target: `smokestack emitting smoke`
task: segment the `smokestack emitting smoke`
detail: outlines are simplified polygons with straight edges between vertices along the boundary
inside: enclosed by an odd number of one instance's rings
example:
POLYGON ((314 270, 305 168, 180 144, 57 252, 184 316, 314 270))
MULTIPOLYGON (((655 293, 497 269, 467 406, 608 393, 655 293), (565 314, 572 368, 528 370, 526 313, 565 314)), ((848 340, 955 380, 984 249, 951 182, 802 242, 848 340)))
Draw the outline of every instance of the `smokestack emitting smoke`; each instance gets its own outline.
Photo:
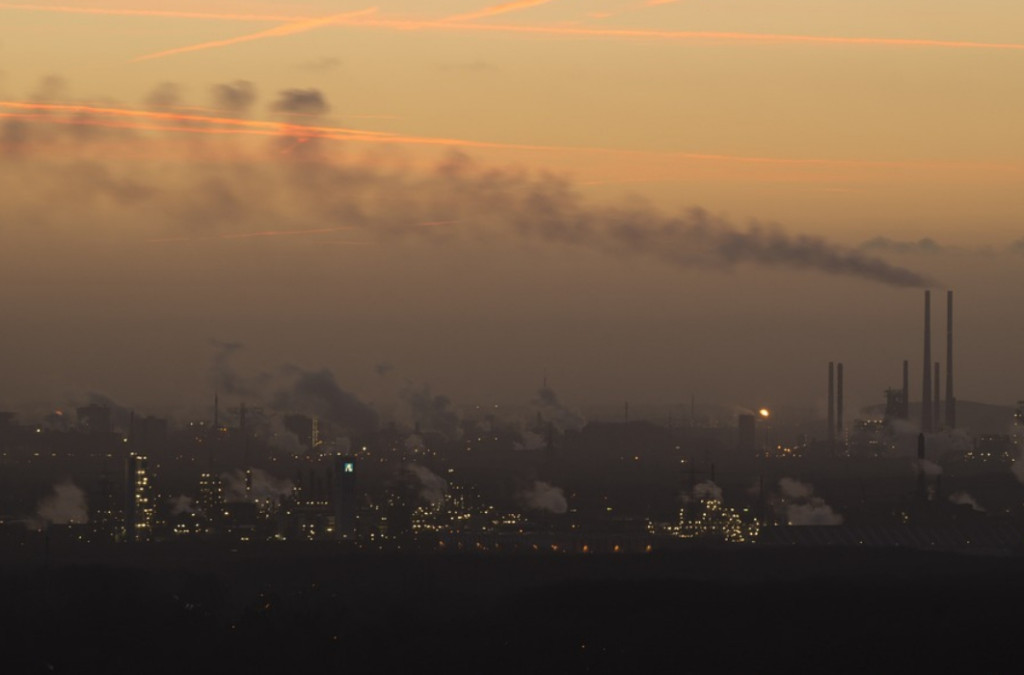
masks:
POLYGON ((834 362, 829 362, 828 367, 828 392, 827 433, 830 446, 834 444, 835 438, 835 369, 834 362))
POLYGON ((941 403, 940 392, 940 365, 937 360, 934 364, 933 395, 934 393, 933 406, 933 413, 932 418, 934 431, 939 431, 941 427, 940 420, 941 403))
POLYGON ((903 395, 902 410, 901 419, 909 419, 909 360, 903 360, 902 377, 902 389, 903 395))
POLYGON ((953 290, 947 291, 947 331, 946 338, 947 342, 946 367, 946 390, 945 413, 945 425, 947 429, 954 429, 956 424, 955 401, 953 383, 953 290))
POLYGON ((921 432, 928 433, 932 432, 932 393, 931 378, 932 368, 930 322, 930 291, 925 290, 924 297, 924 345, 922 386, 923 384, 921 422, 921 432))
POLYGON ((843 417, 844 409, 843 378, 844 372, 843 365, 841 362, 837 364, 837 381, 836 404, 836 432, 842 441, 844 427, 844 422, 843 417))

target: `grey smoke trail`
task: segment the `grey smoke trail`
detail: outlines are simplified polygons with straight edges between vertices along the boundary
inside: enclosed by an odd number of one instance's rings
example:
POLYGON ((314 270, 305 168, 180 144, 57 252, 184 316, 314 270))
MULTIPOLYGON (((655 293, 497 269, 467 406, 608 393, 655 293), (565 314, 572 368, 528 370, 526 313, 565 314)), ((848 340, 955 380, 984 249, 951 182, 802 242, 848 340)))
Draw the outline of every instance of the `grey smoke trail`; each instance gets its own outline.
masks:
POLYGON ((277 100, 272 103, 271 109, 277 112, 306 114, 311 115, 323 114, 329 111, 330 107, 322 93, 318 89, 311 88, 307 89, 289 89, 280 92, 277 100))
POLYGON ((459 440, 462 436, 462 431, 460 427, 460 416, 453 406, 451 399, 444 395, 432 393, 428 385, 415 386, 410 384, 400 392, 400 397, 410 408, 414 421, 418 424, 422 431, 432 431, 443 435, 450 440, 459 440))
MULTIPOLYGON (((657 260, 672 266, 726 269, 749 265, 811 271, 872 281, 898 287, 926 286, 930 281, 913 270, 893 265, 863 249, 844 247, 818 237, 785 233, 779 227, 756 224, 742 228, 698 208, 675 215, 632 202, 615 208, 586 204, 567 179, 478 165, 462 154, 454 154, 428 171, 338 158, 327 150, 345 146, 320 143, 289 144, 287 156, 276 143, 269 144, 275 162, 242 161, 244 152, 228 138, 199 138, 190 143, 200 161, 170 165, 123 164, 106 156, 104 143, 113 140, 125 147, 147 144, 147 138, 131 130, 90 127, 90 134, 81 134, 82 125, 28 125, 14 118, 0 124, 0 178, 25 187, 0 194, 0 209, 9 214, 29 214, 41 226, 55 224, 68 231, 90 231, 77 204, 90 205, 85 217, 107 226, 117 222, 136 232, 138 222, 154 228, 150 236, 217 236, 282 228, 282 224, 302 223, 303 229, 352 228, 363 241, 376 240, 385 244, 408 238, 439 242, 516 239, 598 250, 615 257, 657 260), (233 160, 223 164, 207 160, 218 153, 233 160), (52 156, 67 158, 59 162, 34 161, 52 156), (423 227, 428 223, 444 223, 445 227, 423 227)), ((318 90, 287 89, 273 105, 276 110, 317 114, 329 109, 318 90)), ((254 93, 238 84, 216 91, 230 105, 246 107, 254 93)))
POLYGON ((554 390, 545 384, 538 392, 533 402, 541 416, 542 421, 552 423, 559 431, 574 430, 580 430, 585 426, 586 420, 582 415, 563 404, 554 390))
POLYGON ((238 469, 220 474, 223 482, 225 500, 229 502, 237 502, 253 500, 277 500, 292 494, 295 485, 290 480, 274 476, 261 469, 251 468, 251 489, 247 489, 246 482, 246 474, 244 470, 238 469))
POLYGON ((238 372, 232 362, 232 357, 240 351, 243 347, 242 343, 234 342, 227 342, 211 339, 211 344, 215 350, 210 372, 216 391, 231 395, 237 394, 244 395, 251 393, 251 386, 238 372))
POLYGON ((217 107, 232 113, 243 114, 247 112, 256 100, 256 91, 253 83, 243 80, 238 80, 234 82, 215 85, 211 90, 214 103, 217 107))
POLYGON ((433 506, 436 506, 442 503, 447 492, 447 482, 429 469, 421 465, 415 464, 409 464, 404 467, 407 474, 415 478, 419 486, 419 496, 433 506))
POLYGON ((962 505, 968 505, 975 511, 984 513, 985 509, 979 505, 975 498, 965 491, 959 491, 949 496, 949 501, 955 504, 962 505))
MULTIPOLYGON (((316 417, 356 434, 364 434, 377 430, 378 414, 374 409, 360 400, 356 395, 341 388, 332 372, 326 368, 310 371, 297 366, 285 366, 273 373, 261 372, 251 376, 241 372, 234 364, 234 358, 244 349, 241 343, 210 340, 215 351, 209 372, 215 388, 219 393, 246 398, 280 413, 297 413, 316 417)), ((284 432, 283 424, 277 419, 274 432, 284 432)), ((284 433, 282 439, 290 434, 284 433)))
POLYGON ((355 434, 369 433, 377 429, 379 419, 376 411, 353 394, 340 388, 331 370, 308 371, 292 366, 284 370, 284 382, 271 398, 271 406, 278 411, 300 412, 316 416, 322 420, 335 424, 355 434))

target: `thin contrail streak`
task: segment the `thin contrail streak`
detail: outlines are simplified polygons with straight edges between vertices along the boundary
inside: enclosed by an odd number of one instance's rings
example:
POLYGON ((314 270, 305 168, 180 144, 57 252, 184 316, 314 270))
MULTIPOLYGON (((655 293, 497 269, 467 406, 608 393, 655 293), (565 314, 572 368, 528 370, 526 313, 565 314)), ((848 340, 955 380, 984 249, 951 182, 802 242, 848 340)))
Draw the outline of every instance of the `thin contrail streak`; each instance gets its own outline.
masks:
MULTIPOLYGON (((1024 47, 1021 43, 990 42, 909 38, 857 37, 737 32, 596 28, 565 26, 541 26, 473 23, 448 20, 420 20, 351 18, 335 21, 335 25, 412 31, 429 30, 531 34, 593 38, 624 38, 690 41, 744 42, 769 45, 782 44, 918 47, 1022 51, 1024 47)), ((69 7, 65 6, 46 6, 18 3, 0 3, 0 9, 45 12, 91 14, 104 15, 285 23, 313 21, 324 17, 250 14, 238 14, 69 7)))
MULTIPOLYGON (((206 42, 167 50, 138 57, 132 60, 136 62, 166 57, 179 54, 229 46, 245 42, 302 33, 350 19, 375 13, 375 7, 364 10, 315 19, 291 20, 273 28, 255 33, 226 39, 206 42)), ((517 11, 550 2, 552 0, 518 0, 484 8, 476 12, 449 17, 441 20, 451 22, 468 21, 517 11)))
POLYGON ((5 108, 32 112, 0 113, 0 116, 19 116, 50 123, 90 126, 116 126, 143 130, 170 131, 206 134, 279 136, 302 137, 396 144, 449 146, 494 149, 545 150, 560 149, 556 146, 517 144, 439 137, 423 137, 339 127, 312 126, 299 124, 186 114, 73 104, 60 104, 8 101, 0 101, 0 109, 5 108), (105 120, 83 117, 62 120, 39 115, 40 112, 58 112, 132 119, 153 120, 172 124, 115 124, 105 120), (204 127, 188 126, 191 124, 208 125, 204 127))
POLYGON ((449 17, 442 20, 451 22, 470 21, 522 10, 549 3, 553 0, 517 0, 487 7, 477 11, 449 17))
POLYGON ((91 114, 108 116, 141 118, 213 125, 259 129, 285 135, 303 135, 316 136, 320 134, 341 135, 345 134, 386 137, 396 135, 389 132, 381 132, 341 127, 316 126, 270 121, 265 121, 159 111, 141 110, 103 106, 105 107, 77 104, 65 104, 12 101, 0 101, 0 108, 41 111, 91 114))
POLYGON ((279 37, 303 33, 330 25, 340 23, 348 19, 364 16, 374 13, 376 9, 371 8, 363 10, 301 21, 290 21, 266 30, 251 34, 175 48, 137 57, 132 62, 150 60, 185 53, 229 46, 245 42, 254 41, 274 37, 279 37))
POLYGON ((599 147, 536 145, 481 141, 455 138, 413 136, 340 127, 316 126, 277 122, 98 106, 11 101, 0 101, 0 118, 19 118, 49 124, 92 126, 131 129, 143 131, 165 131, 211 135, 246 135, 346 141, 386 144, 421 145, 533 151, 550 151, 611 154, 623 156, 656 156, 698 161, 805 166, 923 167, 973 170, 982 169, 1021 172, 1024 168, 1018 165, 975 162, 807 158, 792 158, 666 151, 660 152, 599 147), (47 113, 60 112, 81 116, 62 118, 47 113), (5 107, 18 112, 4 112, 5 107))
POLYGON ((280 23, 311 20, 319 17, 290 15, 241 14, 233 13, 194 12, 167 10, 145 10, 105 8, 89 8, 83 7, 38 5, 19 3, 0 3, 0 9, 38 12, 137 17, 170 18, 227 21, 246 22, 265 22, 280 23))
POLYGON ((1024 50, 1024 43, 998 43, 907 38, 852 37, 738 32, 595 28, 564 26, 538 26, 503 24, 479 24, 444 21, 423 21, 388 19, 359 19, 340 23, 344 25, 389 28, 401 30, 438 30, 472 32, 487 32, 606 38, 643 38, 660 40, 748 42, 763 44, 819 44, 838 45, 924 47, 976 49, 1024 50))

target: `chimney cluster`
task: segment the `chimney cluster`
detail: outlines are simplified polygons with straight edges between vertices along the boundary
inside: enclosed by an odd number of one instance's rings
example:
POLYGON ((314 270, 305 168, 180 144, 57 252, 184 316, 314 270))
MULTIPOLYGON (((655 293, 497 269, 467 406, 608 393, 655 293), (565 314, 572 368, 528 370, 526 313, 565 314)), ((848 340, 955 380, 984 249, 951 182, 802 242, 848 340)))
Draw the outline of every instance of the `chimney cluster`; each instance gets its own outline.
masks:
MULTIPOLYGON (((930 433, 943 429, 954 429, 956 425, 956 410, 953 383, 953 291, 947 291, 946 362, 945 400, 943 408, 940 387, 941 377, 940 362, 932 361, 931 338, 931 293, 927 289, 924 293, 924 329, 921 418, 921 433, 930 433)), ((843 363, 828 362, 828 408, 827 437, 830 446, 834 448, 837 438, 844 433, 843 363)), ((905 359, 902 364, 902 406, 897 414, 904 419, 909 419, 910 395, 909 362, 905 359)))

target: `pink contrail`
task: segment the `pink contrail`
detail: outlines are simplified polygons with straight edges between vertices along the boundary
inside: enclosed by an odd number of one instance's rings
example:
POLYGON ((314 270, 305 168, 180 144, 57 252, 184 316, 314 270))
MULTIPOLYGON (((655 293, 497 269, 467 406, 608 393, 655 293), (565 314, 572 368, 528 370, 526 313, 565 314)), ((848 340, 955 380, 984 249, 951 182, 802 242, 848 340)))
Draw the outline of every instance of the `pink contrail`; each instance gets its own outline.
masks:
POLYGON ((95 106, 79 104, 66 104, 14 101, 0 101, 0 108, 23 110, 90 114, 105 116, 139 118, 178 122, 253 129, 280 135, 315 136, 326 135, 395 136, 391 133, 339 127, 314 126, 270 121, 264 121, 205 115, 188 114, 163 111, 140 110, 107 106, 95 106))
POLYGON ((132 62, 150 60, 185 53, 229 46, 245 42, 254 41, 274 37, 280 37, 302 33, 326 26, 343 22, 348 19, 366 16, 375 12, 375 7, 362 10, 319 18, 300 21, 290 21, 270 29, 254 33, 227 39, 207 42, 175 48, 137 57, 132 62))
POLYGON ((317 139, 384 144, 417 145, 505 150, 546 151, 605 154, 642 157, 653 156, 710 162, 812 166, 934 167, 956 169, 985 169, 1018 172, 1024 170, 1021 166, 978 162, 850 159, 794 158, 667 151, 661 152, 595 147, 536 145, 481 141, 455 138, 414 136, 339 127, 315 126, 287 123, 111 107, 14 101, 0 101, 0 117, 19 118, 41 123, 52 124, 121 128, 145 131, 164 131, 210 135, 245 135, 299 138, 287 152, 306 139, 317 139), (50 113, 69 113, 75 117, 60 117, 50 113))
MULTIPOLYGON (((914 38, 856 37, 710 31, 685 31, 650 29, 627 29, 470 23, 465 20, 413 20, 351 17, 346 19, 335 19, 332 24, 353 27, 380 28, 399 30, 430 30, 511 33, 592 38, 648 39, 660 40, 742 42, 770 45, 783 44, 918 47, 1024 51, 1024 43, 987 42, 914 38)), ((0 9, 123 16, 157 17, 258 22, 297 23, 321 20, 325 17, 187 12, 155 10, 135 10, 36 5, 19 3, 0 3, 0 9)))
POLYGON ((746 42, 764 44, 811 44, 834 45, 924 47, 1011 50, 1024 50, 1024 44, 906 38, 851 37, 709 31, 690 31, 639 29, 594 28, 567 26, 536 26, 501 24, 476 24, 445 21, 426 21, 383 19, 360 19, 341 23, 345 25, 388 28, 403 30, 434 30, 531 34, 593 38, 632 38, 661 40, 746 42))
POLYGON ((338 127, 317 126, 190 114, 74 104, 60 104, 14 101, 0 101, 0 107, 20 111, 13 113, 0 113, 0 116, 18 116, 43 122, 72 125, 113 127, 160 131, 174 131, 199 134, 281 136, 395 144, 451 146, 492 149, 551 150, 557 146, 528 145, 439 137, 425 137, 338 127), (67 119, 52 118, 39 113, 58 112, 97 116, 101 119, 86 116, 67 119), (102 117, 114 117, 129 122, 112 122, 102 117))
POLYGON ((228 21, 251 22, 266 22, 281 23, 293 21, 304 21, 318 18, 308 16, 247 14, 204 12, 194 12, 167 10, 160 10, 101 8, 89 8, 83 7, 39 5, 20 3, 0 3, 0 9, 4 9, 39 12, 138 17, 172 18, 228 21))
POLYGON ((477 11, 448 17, 442 21, 454 22, 469 21, 526 9, 551 2, 553 0, 517 0, 487 7, 477 11))

